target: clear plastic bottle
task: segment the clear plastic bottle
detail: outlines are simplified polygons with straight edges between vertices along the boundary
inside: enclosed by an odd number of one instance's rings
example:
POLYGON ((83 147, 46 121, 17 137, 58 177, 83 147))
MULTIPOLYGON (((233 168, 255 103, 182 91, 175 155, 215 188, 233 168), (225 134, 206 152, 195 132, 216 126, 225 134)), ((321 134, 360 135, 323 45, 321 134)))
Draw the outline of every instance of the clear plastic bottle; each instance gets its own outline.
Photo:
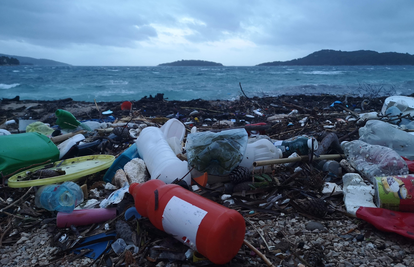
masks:
POLYGON ((47 185, 40 188, 36 193, 35 201, 35 205, 40 208, 43 208, 50 211, 57 211, 70 213, 74 210, 75 206, 83 202, 84 198, 83 192, 77 184, 73 182, 66 182, 59 185, 57 184, 47 185))
POLYGON ((408 174, 408 167, 406 163, 399 154, 390 148, 378 145, 371 145, 359 140, 355 140, 350 142, 344 141, 341 145, 349 163, 366 178, 370 180, 373 184, 375 181, 375 176, 402 175, 408 174))
POLYGON ((376 120, 371 120, 366 123, 367 124, 359 129, 360 140, 373 145, 379 145, 383 146, 388 147, 396 151, 399 155, 407 158, 414 161, 414 136, 397 128, 390 124, 382 121, 376 120))
POLYGON ((281 149, 283 154, 283 157, 289 157, 292 153, 296 152, 300 155, 307 155, 309 151, 312 147, 312 139, 313 141, 313 147, 314 151, 318 149, 318 143, 316 139, 312 137, 304 136, 298 136, 288 139, 275 141, 274 144, 277 148, 281 149))
POLYGON ((400 125, 406 125, 410 123, 411 121, 411 120, 404 118, 399 119, 400 116, 404 114, 402 112, 398 107, 394 106, 391 106, 386 110, 385 115, 389 115, 388 116, 390 120, 389 122, 393 124, 400 125))

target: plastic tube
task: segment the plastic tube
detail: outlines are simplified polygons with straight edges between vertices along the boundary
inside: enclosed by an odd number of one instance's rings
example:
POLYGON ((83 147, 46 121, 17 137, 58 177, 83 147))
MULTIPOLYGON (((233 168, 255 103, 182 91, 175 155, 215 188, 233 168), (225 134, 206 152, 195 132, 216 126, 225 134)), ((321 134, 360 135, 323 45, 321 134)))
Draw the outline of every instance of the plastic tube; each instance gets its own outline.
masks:
POLYGON ((96 209, 85 209, 75 210, 71 213, 58 212, 57 217, 57 227, 61 228, 70 227, 71 225, 78 226, 88 225, 103 222, 115 218, 117 214, 116 208, 111 208, 107 209, 101 208, 96 209))

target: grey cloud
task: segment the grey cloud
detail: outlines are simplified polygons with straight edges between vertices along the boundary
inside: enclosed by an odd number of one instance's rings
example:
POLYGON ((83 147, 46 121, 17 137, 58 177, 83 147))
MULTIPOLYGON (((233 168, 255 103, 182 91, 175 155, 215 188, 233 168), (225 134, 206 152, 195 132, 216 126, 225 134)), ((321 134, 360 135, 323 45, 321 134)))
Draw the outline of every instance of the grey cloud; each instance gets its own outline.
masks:
MULTIPOLYGON (((385 49, 393 42, 401 41, 404 35, 411 31, 414 19, 410 14, 413 6, 413 2, 403 1, 378 1, 374 3, 370 1, 319 1, 295 2, 284 6, 284 10, 264 11, 264 17, 259 24, 264 30, 265 34, 261 33, 253 34, 252 38, 257 44, 275 46, 282 45, 301 48, 308 47, 309 51, 314 51, 312 47, 318 47, 317 50, 324 48, 341 49, 351 48, 356 49, 385 49), (402 7, 403 2, 409 5, 402 7)), ((413 35, 405 37, 412 39, 413 35)))
MULTIPOLYGON (((340 0, 320 0, 316 1, 302 0, 289 1, 285 0, 211 0, 207 1, 187 0, 160 0, 154 1, 120 0, 116 1, 110 0, 65 1, 53 0, 1 0, 0 16, 0 49, 9 49, 11 44, 16 43, 23 44, 20 49, 39 51, 39 46, 44 51, 65 51, 70 55, 73 47, 80 47, 85 54, 96 54, 110 47, 119 54, 122 50, 130 59, 130 53, 135 51, 141 55, 153 54, 161 57, 184 52, 188 55, 201 55, 206 48, 200 44, 238 38, 254 44, 249 50, 266 56, 264 52, 293 55, 293 51, 300 51, 299 57, 320 49, 354 50, 365 49, 413 53, 414 31, 413 1, 401 0, 360 0, 356 1, 340 0), (157 46, 158 28, 190 29, 192 33, 183 37, 189 42, 161 48, 157 46), (136 42, 148 40, 152 45, 144 48, 136 42), (203 23, 184 22, 182 18, 192 18, 203 23)), ((225 47, 243 55, 245 48, 233 47, 225 47)), ((83 58, 84 53, 78 57, 83 58)))
MULTIPOLYGON (((124 13, 116 8, 111 10, 110 6, 102 8, 98 5, 87 6, 79 5, 70 1, 61 2, 55 1, 18 1, 14 2, 6 2, 10 5, 3 5, 0 14, 0 35, 1 39, 15 39, 45 46, 63 46, 73 44, 92 44, 114 46, 131 46, 134 42, 157 36, 155 29, 148 24, 151 23, 138 13, 140 12, 132 13, 130 9, 124 13)), ((119 6, 123 2, 117 2, 119 6)))

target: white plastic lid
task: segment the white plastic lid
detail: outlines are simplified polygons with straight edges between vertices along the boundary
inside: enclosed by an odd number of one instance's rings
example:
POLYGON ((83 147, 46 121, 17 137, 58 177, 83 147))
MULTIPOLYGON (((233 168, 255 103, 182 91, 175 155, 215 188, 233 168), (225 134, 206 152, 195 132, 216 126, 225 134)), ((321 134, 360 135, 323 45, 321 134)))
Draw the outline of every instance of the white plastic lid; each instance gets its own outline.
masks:
POLYGON ((318 141, 314 138, 309 138, 307 142, 308 148, 311 149, 312 149, 312 139, 313 141, 313 150, 317 150, 318 148, 318 141))

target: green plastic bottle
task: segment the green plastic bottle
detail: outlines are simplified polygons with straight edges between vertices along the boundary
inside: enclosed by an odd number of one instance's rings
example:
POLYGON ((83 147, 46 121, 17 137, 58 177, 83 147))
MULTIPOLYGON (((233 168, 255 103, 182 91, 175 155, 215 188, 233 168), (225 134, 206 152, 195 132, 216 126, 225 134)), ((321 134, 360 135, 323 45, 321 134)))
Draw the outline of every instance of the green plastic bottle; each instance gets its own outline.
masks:
POLYGON ((45 162, 50 159, 52 162, 59 160, 59 150, 55 144, 46 136, 36 132, 32 132, 28 133, 24 133, 0 136, 0 171, 3 175, 7 175, 16 171, 21 168, 29 166, 33 164, 45 162))
POLYGON ((73 130, 77 128, 79 126, 85 130, 88 131, 92 131, 92 129, 87 125, 78 121, 74 116, 74 115, 67 111, 65 110, 60 109, 56 110, 55 114, 57 117, 56 124, 60 126, 60 128, 65 129, 73 130))
POLYGON ((57 117, 56 124, 60 126, 63 129, 74 129, 78 127, 81 123, 73 116, 73 114, 65 110, 59 109, 57 110, 56 110, 55 114, 57 117))

